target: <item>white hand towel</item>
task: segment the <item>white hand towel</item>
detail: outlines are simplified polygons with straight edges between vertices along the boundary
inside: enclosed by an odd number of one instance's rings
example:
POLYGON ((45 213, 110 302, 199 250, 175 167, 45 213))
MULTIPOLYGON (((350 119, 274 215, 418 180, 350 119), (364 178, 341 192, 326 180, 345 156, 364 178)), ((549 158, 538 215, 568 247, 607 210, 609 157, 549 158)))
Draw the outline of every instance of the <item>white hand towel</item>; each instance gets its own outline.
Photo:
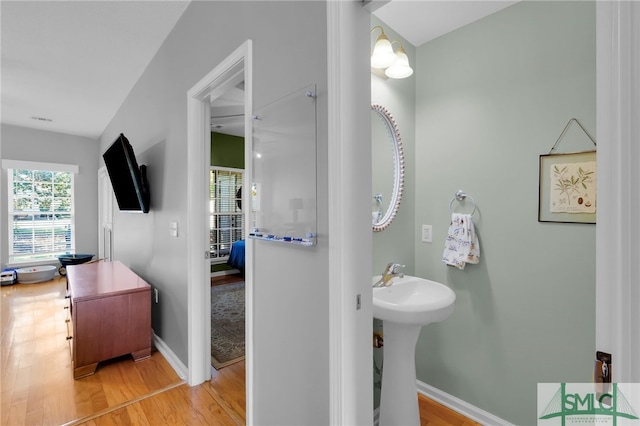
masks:
POLYGON ((459 269, 463 269, 467 263, 475 264, 479 263, 480 249, 471 214, 466 214, 452 213, 451 222, 445 243, 445 248, 442 260, 446 265, 455 267, 459 269))

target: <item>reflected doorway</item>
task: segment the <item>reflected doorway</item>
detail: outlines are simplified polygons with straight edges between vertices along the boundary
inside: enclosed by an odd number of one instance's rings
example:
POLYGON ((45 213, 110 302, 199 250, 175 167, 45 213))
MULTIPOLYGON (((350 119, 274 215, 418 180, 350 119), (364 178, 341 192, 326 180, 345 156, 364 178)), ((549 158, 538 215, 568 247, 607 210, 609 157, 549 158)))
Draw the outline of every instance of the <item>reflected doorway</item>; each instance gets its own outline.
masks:
POLYGON ((245 359, 245 291, 244 274, 245 266, 244 243, 245 225, 242 198, 242 191, 244 184, 245 159, 244 152, 245 143, 244 80, 242 74, 228 81, 229 87, 217 97, 211 98, 210 113, 211 146, 209 178, 209 191, 207 210, 210 263, 211 263, 211 356, 212 376, 216 374, 216 370, 220 370, 245 359))

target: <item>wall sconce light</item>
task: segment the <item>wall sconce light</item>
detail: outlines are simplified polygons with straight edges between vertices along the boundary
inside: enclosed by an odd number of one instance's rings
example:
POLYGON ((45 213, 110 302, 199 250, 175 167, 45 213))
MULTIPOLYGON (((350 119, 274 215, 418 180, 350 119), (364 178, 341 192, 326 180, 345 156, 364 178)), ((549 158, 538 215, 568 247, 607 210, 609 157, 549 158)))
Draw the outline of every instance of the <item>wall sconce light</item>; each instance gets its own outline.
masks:
POLYGON ((397 60, 397 55, 393 52, 392 45, 381 26, 376 26, 370 31, 372 32, 377 29, 380 29, 381 33, 377 38, 371 57, 371 67, 376 68, 386 68, 393 64, 397 60))
POLYGON ((399 47, 396 52, 397 59, 394 63, 385 70, 385 73, 388 77, 396 79, 400 79, 408 77, 413 74, 413 70, 410 66, 408 57, 400 42, 395 41, 393 43, 398 43, 399 47))
POLYGON ((376 26, 372 28, 371 33, 378 28, 381 32, 377 39, 371 57, 371 67, 375 69, 385 69, 384 73, 387 77, 397 79, 406 78, 413 74, 413 69, 410 67, 408 57, 400 42, 396 41, 390 42, 381 26, 376 26), (393 51, 392 43, 398 43, 399 46, 396 52, 393 51))

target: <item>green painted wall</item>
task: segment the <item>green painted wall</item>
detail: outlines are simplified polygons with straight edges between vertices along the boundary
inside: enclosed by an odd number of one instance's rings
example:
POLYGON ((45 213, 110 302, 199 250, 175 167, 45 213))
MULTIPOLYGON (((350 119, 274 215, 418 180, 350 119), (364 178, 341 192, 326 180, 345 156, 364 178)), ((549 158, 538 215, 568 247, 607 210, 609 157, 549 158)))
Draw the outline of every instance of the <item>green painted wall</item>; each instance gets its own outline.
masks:
MULTIPOLYGON (((405 157, 405 188, 398 213, 391 225, 383 231, 373 233, 373 268, 372 275, 380 275, 389 261, 406 265, 404 272, 413 276, 415 269, 414 263, 415 251, 412 241, 416 238, 415 203, 415 88, 415 74, 407 79, 383 79, 375 75, 371 74, 371 104, 381 104, 391 113, 397 124, 405 157)), ((373 176, 384 175, 391 185, 393 181, 392 149, 388 148, 378 156, 373 152, 373 176)), ((376 17, 372 16, 371 27, 382 25, 389 39, 401 41, 411 61, 411 65, 415 67, 415 47, 376 17)), ((374 406, 379 407, 380 374, 374 371, 374 406)), ((374 349, 374 363, 378 368, 382 366, 383 358, 383 349, 374 349)), ((372 49, 380 32, 376 30, 371 36, 372 49)), ((382 330, 382 322, 374 319, 374 330, 382 330)), ((373 195, 380 191, 374 180, 373 195)))
POLYGON ((244 169, 244 138, 236 136, 212 132, 211 135, 211 165, 214 166, 244 169))
MULTIPOLYGON (((415 221, 414 204, 415 182, 415 114, 415 75, 405 79, 389 79, 385 80, 372 74, 371 79, 372 88, 371 103, 383 105, 392 115, 396 122, 400 135, 405 157, 405 189, 397 216, 387 229, 373 234, 374 253, 373 260, 373 275, 380 275, 388 262, 395 262, 407 265, 404 272, 412 274, 414 270, 414 246, 405 243, 415 238, 415 221)), ((390 40, 400 40, 411 59, 415 60, 415 48, 391 28, 372 16, 372 27, 376 25, 383 25, 386 33, 390 40)), ((386 173, 391 181, 393 181, 392 154, 390 146, 386 153, 386 161, 373 165, 373 174, 386 173)), ((379 33, 375 31, 372 35, 372 47, 379 33)), ((373 187, 373 193, 379 192, 379 188, 373 187)))
MULTIPOLYGON (((539 382, 591 382, 595 340, 595 225, 538 223, 538 155, 548 153, 570 118, 575 117, 595 135, 596 107, 595 2, 522 2, 418 48, 416 87, 416 172, 416 222, 433 224, 434 244, 415 242, 416 274, 448 284, 457 293, 456 310, 447 321, 425 327, 418 342, 416 356, 418 379, 513 423, 520 425, 536 424, 536 389, 539 382), (480 240, 481 261, 460 271, 443 266, 441 258, 450 217, 449 202, 458 188, 473 196, 479 207, 474 219, 480 240)), ((593 149, 592 142, 574 125, 559 146, 560 153, 593 149)))
MULTIPOLYGON (((524 1, 416 48, 410 60, 415 61, 415 87, 406 90, 393 80, 381 83, 372 75, 372 100, 392 105, 403 122, 414 112, 415 141, 405 141, 412 147, 405 166, 413 175, 401 209, 405 220, 374 236, 374 273, 380 273, 378 263, 396 256, 405 257, 407 234, 414 241, 410 273, 448 284, 456 292, 456 310, 449 319, 423 328, 416 350, 417 379, 501 418, 518 425, 536 424, 536 391, 538 382, 591 382, 595 342, 595 225, 538 222, 538 155, 548 153, 570 118, 576 117, 594 136, 596 132, 595 29, 595 6, 593 2, 566 2, 524 1), (474 218, 481 245, 481 262, 456 271, 440 262, 450 218, 449 202, 459 188, 474 196, 478 209, 474 218), (420 242, 420 224, 433 224, 433 243, 420 242)), ((559 153, 593 149, 591 142, 574 123, 559 145, 559 153)))
MULTIPOLYGON (((236 136, 212 132, 211 135, 211 166, 235 168, 240 169, 244 169, 244 138, 236 136)), ((234 269, 224 263, 220 264, 211 264, 211 273, 216 272, 230 270, 234 269)))

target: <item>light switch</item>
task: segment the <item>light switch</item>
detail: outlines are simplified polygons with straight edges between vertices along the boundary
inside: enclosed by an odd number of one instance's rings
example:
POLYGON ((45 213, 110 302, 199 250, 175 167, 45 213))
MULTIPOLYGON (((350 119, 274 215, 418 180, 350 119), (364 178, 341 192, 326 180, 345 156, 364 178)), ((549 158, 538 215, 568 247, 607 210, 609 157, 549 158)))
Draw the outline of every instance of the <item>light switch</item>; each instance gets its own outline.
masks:
POLYGON ((174 221, 173 221, 171 222, 170 223, 170 236, 177 237, 178 237, 178 222, 174 221))

